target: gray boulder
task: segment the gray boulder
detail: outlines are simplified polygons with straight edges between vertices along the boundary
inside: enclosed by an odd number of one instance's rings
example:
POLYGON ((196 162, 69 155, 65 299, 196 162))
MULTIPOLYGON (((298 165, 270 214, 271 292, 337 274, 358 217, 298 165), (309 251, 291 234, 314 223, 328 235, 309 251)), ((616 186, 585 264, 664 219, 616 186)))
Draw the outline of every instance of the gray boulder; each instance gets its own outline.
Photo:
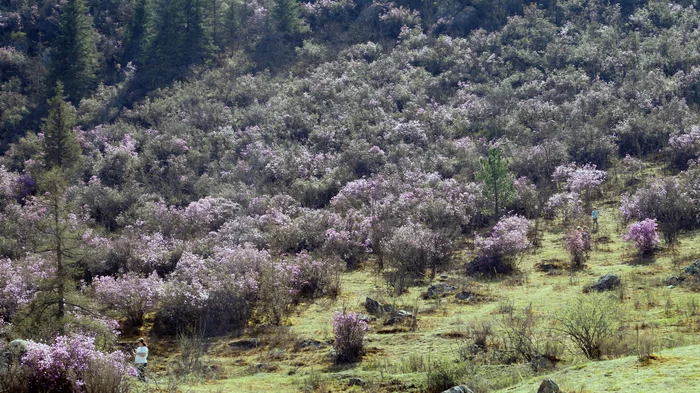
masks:
POLYGON ((700 259, 697 259, 692 263, 684 269, 684 273, 689 275, 693 275, 695 276, 700 275, 700 259))
POLYGON ((231 341, 228 345, 232 348, 239 349, 248 350, 259 347, 259 339, 257 338, 252 338, 250 339, 245 339, 232 342, 231 341))
POLYGON ((473 393, 473 391, 466 386, 464 385, 459 385, 451 388, 442 392, 443 393, 473 393))
POLYGON ((325 345, 321 342, 313 339, 303 339, 296 344, 297 349, 312 348, 321 348, 325 345))
POLYGON ((560 390, 557 384, 553 381, 549 379, 544 379, 539 388, 537 392, 538 393, 560 393, 560 390))
POLYGON ((474 294, 470 292, 466 291, 464 291, 457 293, 455 296, 456 299, 462 301, 469 301, 473 300, 474 294))
POLYGON ((427 292, 428 297, 436 297, 456 291, 457 289, 456 287, 448 284, 442 283, 438 283, 428 287, 427 292))
POLYGON ((595 291, 604 291, 611 290, 619 286, 621 281, 619 277, 615 275, 611 274, 606 274, 600 278, 597 282, 590 287, 590 290, 595 291))
POLYGON ((530 362, 531 368, 532 366, 533 371, 538 372, 546 370, 553 369, 555 364, 547 357, 542 355, 539 355, 532 358, 530 362))
POLYGON ((391 313, 395 310, 391 305, 384 305, 378 301, 366 296, 365 307, 368 313, 375 315, 380 315, 384 313, 391 313))
POLYGON ((351 377, 348 382, 348 385, 351 386, 363 386, 365 385, 365 381, 363 379, 355 377, 351 377))

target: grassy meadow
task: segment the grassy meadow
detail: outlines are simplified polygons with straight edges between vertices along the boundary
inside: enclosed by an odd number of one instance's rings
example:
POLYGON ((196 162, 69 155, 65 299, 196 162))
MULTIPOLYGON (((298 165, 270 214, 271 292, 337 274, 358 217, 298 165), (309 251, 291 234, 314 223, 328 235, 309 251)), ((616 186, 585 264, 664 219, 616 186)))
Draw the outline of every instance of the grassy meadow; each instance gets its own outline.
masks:
MULTIPOLYGON (((445 371, 477 392, 534 392, 544 376, 552 378, 566 392, 630 392, 647 391, 651 388, 668 392, 689 392, 698 388, 700 309, 696 286, 687 281, 678 286, 669 286, 666 279, 681 274, 682 269, 699 256, 700 232, 683 233, 679 245, 673 249, 664 247, 652 256, 640 259, 633 247, 620 239, 623 229, 617 209, 627 178, 613 175, 593 204, 600 209, 599 231, 592 233, 593 246, 584 270, 571 271, 562 236, 570 228, 587 223, 585 218, 566 223, 559 221, 543 221, 540 226, 541 246, 523 255, 514 274, 492 277, 467 277, 463 267, 473 253, 468 243, 454 259, 453 268, 434 280, 455 286, 457 291, 434 299, 424 296, 429 282, 413 287, 398 297, 370 263, 343 274, 341 294, 333 299, 325 298, 299 305, 283 327, 253 327, 241 337, 220 338, 206 343, 207 351, 199 361, 207 365, 208 374, 190 378, 180 389, 192 392, 342 392, 378 392, 431 391, 427 376, 445 371), (345 310, 365 313, 364 302, 367 296, 412 312, 417 318, 396 325, 384 326, 382 316, 372 322, 366 341, 366 353, 359 363, 337 366, 330 355, 333 340, 330 322, 333 312, 345 310), (559 331, 556 320, 562 309, 580 299, 596 297, 615 304, 616 331, 601 361, 588 361, 574 344, 559 331), (527 362, 508 359, 503 330, 509 315, 518 315, 528 307, 536 319, 536 336, 558 346, 556 368, 535 373, 527 362), (623 282, 618 288, 600 294, 584 293, 584 288, 606 273, 618 274, 623 282), (246 349, 230 345, 248 338, 260 339, 257 347, 246 349), (472 301, 459 301, 453 296, 462 290, 472 293, 472 301), (560 268, 545 272, 539 267, 544 262, 560 268), (299 347, 305 339, 315 340, 317 346, 299 347), (361 378, 362 385, 350 386, 350 378, 361 378)), ((161 346, 162 357, 155 353, 153 365, 163 376, 169 362, 181 361, 183 355, 175 341, 161 346)), ((645 171, 641 181, 646 181, 658 172, 658 168, 645 171)))

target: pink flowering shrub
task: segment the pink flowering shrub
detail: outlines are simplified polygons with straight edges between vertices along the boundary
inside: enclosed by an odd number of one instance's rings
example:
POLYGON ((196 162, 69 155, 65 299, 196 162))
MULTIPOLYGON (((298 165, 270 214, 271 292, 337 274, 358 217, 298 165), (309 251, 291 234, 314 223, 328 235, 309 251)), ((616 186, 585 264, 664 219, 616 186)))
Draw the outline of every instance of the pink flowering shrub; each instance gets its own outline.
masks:
POLYGON ((565 247, 571 258, 571 264, 572 268, 582 268, 588 258, 591 247, 591 242, 590 235, 588 232, 581 230, 575 230, 566 236, 565 241, 565 247))
POLYGON ((127 319, 127 326, 134 328, 140 326, 143 322, 144 314, 154 308, 157 300, 162 295, 163 282, 154 271, 150 276, 143 278, 135 273, 130 272, 118 278, 107 276, 95 278, 92 284, 96 298, 112 309, 124 314, 127 319))
POLYGON ((352 312, 348 313, 335 312, 331 321, 333 333, 335 337, 334 342, 334 346, 337 363, 349 363, 357 360, 364 354, 364 340, 369 327, 366 322, 360 319, 360 315, 352 312))
POLYGON ((596 164, 586 164, 579 167, 573 163, 561 165, 556 168, 552 176, 554 181, 563 185, 564 190, 573 193, 582 194, 585 198, 585 202, 587 210, 590 205, 591 196, 593 191, 597 189, 602 184, 606 177, 606 172, 596 169, 596 164))
POLYGON ((154 328, 158 333, 173 334, 178 329, 196 327, 200 322, 205 328, 205 334, 212 335, 235 331, 245 326, 252 312, 259 293, 261 266, 270 264, 271 258, 267 252, 257 250, 249 246, 240 246, 233 248, 215 249, 213 257, 207 258, 187 252, 182 255, 168 281, 163 285, 163 293, 157 314, 154 328))
POLYGON ((531 246, 528 236, 531 228, 530 220, 518 215, 502 217, 492 230, 488 237, 483 237, 476 235, 475 241, 477 252, 477 256, 476 260, 470 263, 468 267, 469 274, 480 273, 492 274, 495 273, 507 273, 514 269, 518 255, 531 246))
POLYGON ((660 239, 657 230, 657 220, 648 218, 641 221, 635 222, 629 225, 627 232, 622 237, 623 241, 630 242, 638 249, 640 256, 653 253, 654 249, 660 244, 660 239))
POLYGON ((434 277, 438 268, 444 266, 448 263, 452 247, 451 239, 439 236, 436 232, 419 223, 410 222, 396 229, 386 244, 386 258, 390 268, 385 274, 387 281, 393 286, 397 293, 402 293, 411 282, 425 276, 426 270, 430 269, 431 276, 434 277))
POLYGON ((32 270, 26 268, 16 261, 8 259, 0 259, 0 317, 10 321, 12 316, 22 304, 28 303, 34 296, 37 290, 35 280, 39 277, 34 277, 32 270))
POLYGON ((691 229, 697 225, 694 212, 695 208, 691 192, 687 191, 687 185, 680 182, 674 178, 659 180, 640 188, 633 195, 623 195, 620 204, 620 210, 626 222, 650 218, 656 220, 659 228, 663 234, 666 243, 673 244, 677 242, 680 231, 684 229, 691 229))
POLYGON ((315 258, 306 252, 301 252, 295 256, 295 258, 288 262, 296 266, 295 273, 291 278, 291 287, 295 290, 298 297, 304 297, 313 298, 324 295, 334 295, 338 293, 340 289, 340 281, 341 266, 338 264, 326 259, 315 258))
POLYGON ((700 127, 696 126, 692 126, 690 132, 683 134, 672 135, 669 140, 669 145, 667 150, 671 156, 671 159, 673 163, 677 168, 684 169, 688 167, 688 161, 700 157, 700 127))
POLYGON ((556 193, 549 198, 545 204, 544 209, 544 217, 547 219, 553 219, 557 217, 561 217, 566 222, 581 214, 583 210, 582 203, 577 193, 569 192, 564 192, 560 193, 556 193))
POLYGON ((95 346, 94 338, 82 335, 60 336, 50 345, 31 341, 27 341, 27 351, 21 361, 24 369, 30 370, 29 379, 27 383, 30 391, 40 391, 60 393, 80 393, 86 391, 96 391, 85 383, 99 383, 96 378, 85 379, 87 375, 97 372, 119 377, 116 382, 117 386, 113 386, 107 393, 123 391, 128 382, 127 378, 131 368, 128 364, 126 356, 121 352, 104 353, 97 350, 95 346), (99 365, 99 370, 94 369, 99 365))

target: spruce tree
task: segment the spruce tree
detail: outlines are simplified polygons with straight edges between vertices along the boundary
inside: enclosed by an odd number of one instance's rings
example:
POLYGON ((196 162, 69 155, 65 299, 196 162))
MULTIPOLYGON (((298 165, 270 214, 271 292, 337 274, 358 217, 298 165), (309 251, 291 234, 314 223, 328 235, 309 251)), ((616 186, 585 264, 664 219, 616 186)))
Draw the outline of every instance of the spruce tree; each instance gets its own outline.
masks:
POLYGON ((501 151, 497 148, 489 149, 487 157, 481 161, 482 168, 477 174, 477 178, 483 182, 484 186, 483 190, 485 198, 492 204, 494 216, 499 217, 501 209, 511 201, 514 196, 514 192, 513 175, 509 172, 507 162, 501 155, 501 151))
POLYGON ((76 111, 70 104, 66 102, 63 93, 63 86, 61 82, 58 82, 55 89, 55 94, 53 98, 49 100, 50 110, 47 118, 44 119, 41 129, 44 135, 44 160, 47 168, 71 168, 79 160, 81 153, 81 148, 77 140, 76 134, 73 130, 75 123, 76 111))
POLYGON ((151 87, 161 86, 173 80, 184 76, 189 66, 205 61, 212 54, 212 48, 210 35, 204 25, 203 6, 201 0, 158 0, 156 4, 154 28, 154 33, 150 40, 145 61, 144 73, 146 82, 151 87))
POLYGON ((96 46, 96 34, 94 30, 92 18, 88 14, 84 0, 67 0, 63 7, 59 22, 59 31, 54 43, 51 59, 51 70, 50 81, 52 85, 59 81, 63 83, 68 99, 77 104, 94 86, 96 79, 96 73, 98 65, 98 54, 96 46))
POLYGON ((149 0, 138 0, 136 7, 127 27, 124 40, 124 50, 121 57, 121 64, 126 65, 129 61, 138 67, 142 64, 143 57, 147 42, 148 36, 148 25, 152 17, 151 12, 151 4, 149 0))
POLYGON ((276 24, 277 30, 284 35, 287 40, 295 40, 302 34, 309 31, 309 27, 305 23, 301 16, 299 5, 296 0, 275 0, 272 10, 272 16, 276 24))

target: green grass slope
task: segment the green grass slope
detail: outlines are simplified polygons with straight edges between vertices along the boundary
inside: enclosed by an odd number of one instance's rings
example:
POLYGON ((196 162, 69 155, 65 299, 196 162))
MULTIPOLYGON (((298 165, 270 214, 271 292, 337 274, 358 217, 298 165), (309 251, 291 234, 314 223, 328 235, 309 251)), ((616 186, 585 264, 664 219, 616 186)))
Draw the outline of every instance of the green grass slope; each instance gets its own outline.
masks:
POLYGON ((646 363, 639 362, 636 356, 626 357, 612 360, 586 363, 573 366, 551 373, 535 377, 511 387, 496 391, 500 393, 526 393, 536 392, 543 378, 549 378, 555 381, 563 391, 576 392, 609 392, 632 393, 656 391, 670 393, 684 393, 700 391, 700 345, 688 346, 658 351, 655 358, 646 363))

